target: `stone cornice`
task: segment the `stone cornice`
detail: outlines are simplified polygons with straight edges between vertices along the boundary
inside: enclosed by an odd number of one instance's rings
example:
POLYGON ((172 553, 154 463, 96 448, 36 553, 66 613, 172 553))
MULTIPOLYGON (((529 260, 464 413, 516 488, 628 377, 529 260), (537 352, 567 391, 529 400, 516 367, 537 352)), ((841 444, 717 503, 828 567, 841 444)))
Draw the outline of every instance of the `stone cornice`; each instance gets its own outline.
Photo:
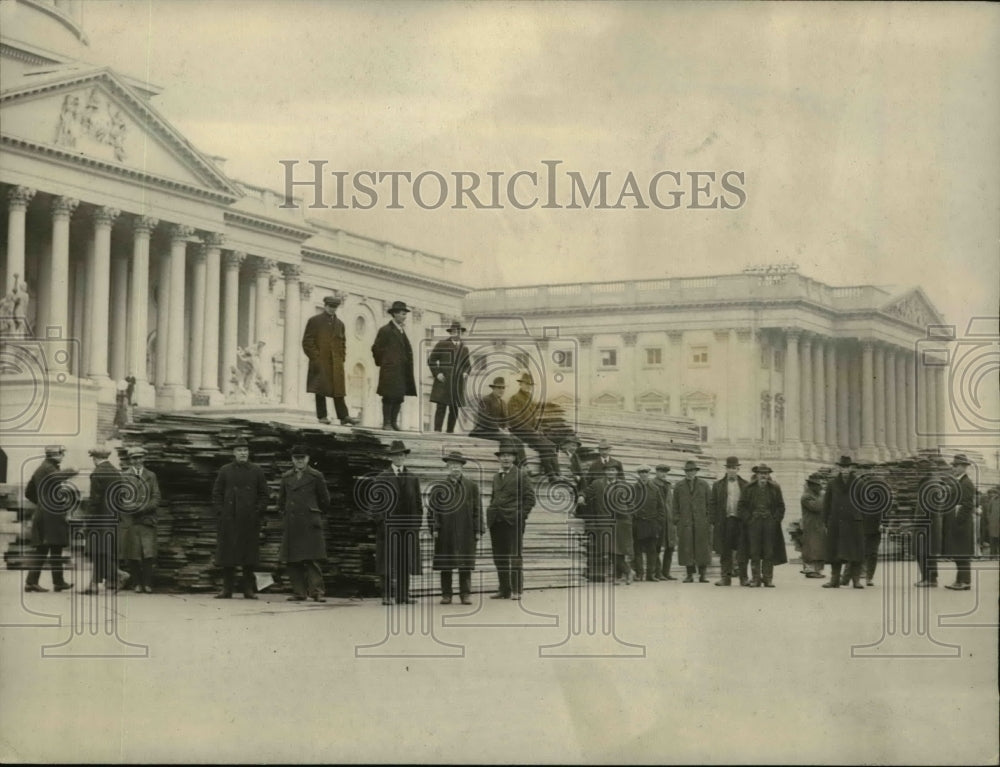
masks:
POLYGON ((280 236, 298 243, 303 242, 316 234, 315 230, 305 226, 298 226, 266 217, 227 208, 224 212, 224 219, 226 223, 253 230, 261 231, 280 236))
POLYGON ((302 247, 303 258, 309 258, 322 263, 336 266, 379 277, 388 277, 450 296, 462 297, 469 293, 469 287, 447 282, 430 277, 345 256, 338 254, 334 254, 308 247, 302 247))

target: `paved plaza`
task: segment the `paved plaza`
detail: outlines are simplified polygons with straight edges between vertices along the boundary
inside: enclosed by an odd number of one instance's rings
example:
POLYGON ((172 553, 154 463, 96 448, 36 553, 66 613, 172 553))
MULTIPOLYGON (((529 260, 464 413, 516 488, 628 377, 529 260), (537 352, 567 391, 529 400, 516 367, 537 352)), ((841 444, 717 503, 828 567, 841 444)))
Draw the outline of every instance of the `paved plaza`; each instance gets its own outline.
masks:
MULTIPOLYGON (((776 569, 776 589, 718 588, 710 584, 642 583, 620 587, 530 590, 522 602, 474 598, 472 607, 421 599, 417 605, 386 608, 378 600, 293 603, 264 592, 258 601, 216 600, 209 595, 119 595, 21 594, 22 572, 0 572, 2 680, 0 758, 5 762, 466 762, 996 764, 998 755, 997 574, 995 563, 978 563, 972 592, 911 589, 915 565, 880 566, 876 588, 830 590, 802 577, 794 563, 776 569)), ((950 563, 943 568, 942 584, 954 577, 950 563)))

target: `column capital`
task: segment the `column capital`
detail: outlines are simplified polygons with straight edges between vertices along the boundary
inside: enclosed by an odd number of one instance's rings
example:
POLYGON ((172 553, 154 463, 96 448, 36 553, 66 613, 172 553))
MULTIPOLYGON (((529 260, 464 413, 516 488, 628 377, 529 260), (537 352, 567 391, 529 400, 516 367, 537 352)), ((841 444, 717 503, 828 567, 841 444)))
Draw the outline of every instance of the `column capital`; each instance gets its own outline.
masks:
POLYGON ((276 261, 265 257, 254 256, 249 265, 252 275, 256 278, 269 277, 271 273, 276 267, 276 261))
POLYGON ((754 329, 747 327, 735 327, 730 329, 736 334, 737 340, 744 343, 752 340, 754 335, 754 329))
POLYGON ((298 264, 284 263, 279 267, 287 283, 288 282, 294 282, 299 280, 302 273, 302 267, 298 264))
POLYGON ((804 337, 804 333, 802 329, 798 327, 793 327, 789 326, 782 329, 786 337, 790 341, 795 341, 804 337))
POLYGON ((208 232, 202 236, 202 240, 205 246, 210 249, 220 249, 225 243, 225 236, 223 233, 215 232, 208 232))
POLYGON ((54 217, 70 217, 79 204, 79 200, 63 196, 53 198, 51 205, 52 213, 54 217))
POLYGON ((120 214, 120 210, 106 206, 101 206, 94 209, 92 216, 96 226, 112 226, 115 220, 120 214))
POLYGON ((8 190, 7 195, 9 210, 15 210, 19 208, 26 208, 36 193, 36 189, 21 185, 17 185, 12 187, 8 190))
POLYGON ((203 243, 198 243, 193 250, 192 264, 196 266, 200 266, 207 263, 207 255, 208 247, 203 243))
POLYGON ((228 251, 224 257, 224 262, 227 269, 239 270, 247 257, 245 252, 239 251, 228 251))
POLYGON ((859 339, 859 343, 863 352, 872 352, 876 345, 876 341, 873 339, 867 338, 869 339, 859 339))
POLYGON ((193 227, 182 224, 173 223, 168 225, 167 230, 169 236, 172 242, 176 242, 180 240, 186 241, 193 236, 194 232, 193 227))
POLYGON ((626 332, 622 334, 622 336, 625 346, 630 347, 634 347, 637 341, 637 333, 633 332, 626 332))
POLYGON ((300 298, 303 300, 310 300, 311 298, 314 286, 310 283, 306 282, 300 282, 299 284, 300 298))
POLYGON ((144 234, 148 236, 159 223, 159 219, 149 216, 137 216, 133 218, 133 233, 138 234, 144 234))

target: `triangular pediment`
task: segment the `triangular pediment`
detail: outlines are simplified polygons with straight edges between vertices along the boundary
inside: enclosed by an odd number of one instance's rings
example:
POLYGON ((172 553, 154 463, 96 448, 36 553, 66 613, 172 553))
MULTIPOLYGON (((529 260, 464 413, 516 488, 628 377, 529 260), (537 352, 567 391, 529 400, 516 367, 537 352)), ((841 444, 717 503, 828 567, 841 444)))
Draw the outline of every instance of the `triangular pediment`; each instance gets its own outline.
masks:
POLYGON ((236 186, 217 167, 153 109, 145 99, 110 69, 97 69, 84 72, 71 72, 62 77, 47 78, 4 92, 0 98, 3 113, 2 132, 5 141, 13 141, 28 148, 37 147, 52 155, 89 162, 98 161, 106 168, 182 186, 211 192, 234 200, 242 196, 236 186))
POLYGON ((925 294, 921 288, 917 287, 899 296, 895 297, 880 308, 880 311, 914 326, 925 329, 929 326, 943 324, 944 320, 925 294))

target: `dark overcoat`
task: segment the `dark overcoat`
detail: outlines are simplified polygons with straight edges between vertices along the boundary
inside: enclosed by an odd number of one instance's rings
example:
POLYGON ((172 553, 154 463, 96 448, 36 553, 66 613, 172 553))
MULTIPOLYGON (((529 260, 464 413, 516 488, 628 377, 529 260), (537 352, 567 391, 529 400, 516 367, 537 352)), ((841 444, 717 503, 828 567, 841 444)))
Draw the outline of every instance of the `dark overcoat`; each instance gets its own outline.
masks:
POLYGON ((492 495, 487 511, 487 525, 492 528, 496 524, 520 525, 522 531, 528 517, 535 504, 536 498, 527 470, 513 466, 502 478, 499 471, 493 476, 492 495))
POLYGON ((428 527, 435 536, 433 566, 434 570, 474 569, 476 562, 477 537, 486 533, 479 487, 476 482, 464 476, 456 480, 449 477, 432 487, 428 495, 428 527))
POLYGON ((420 552, 419 530, 423 521, 423 502, 418 478, 404 467, 398 478, 391 467, 380 473, 372 480, 374 484, 369 488, 368 496, 372 501, 367 512, 377 525, 375 558, 376 572, 381 575, 388 575, 387 566, 389 561, 388 538, 390 531, 401 534, 399 538, 405 548, 403 553, 411 564, 410 575, 420 575, 422 571, 420 552))
POLYGON ((220 470, 213 487, 212 502, 218 518, 218 535, 216 553, 216 563, 219 567, 252 566, 258 564, 261 516, 266 509, 269 499, 269 493, 265 475, 261 467, 249 461, 243 464, 233 461, 220 470))
POLYGON ((974 483, 967 475, 963 475, 958 481, 959 496, 955 508, 943 516, 943 555, 947 557, 967 557, 975 555, 975 544, 974 527, 975 511, 977 504, 977 493, 974 483))
POLYGON ((321 472, 307 465, 299 479, 294 469, 285 472, 281 477, 278 490, 278 508, 283 520, 283 532, 279 555, 280 561, 291 563, 305 561, 321 560, 327 558, 324 534, 324 515, 330 508, 330 497, 325 479, 321 472))
POLYGON ((593 481, 588 489, 588 518, 593 526, 613 525, 615 555, 633 556, 634 552, 632 518, 635 487, 631 487, 620 480, 609 481, 605 476, 593 481))
POLYGON ((653 479, 654 484, 661 494, 664 501, 665 515, 665 522, 662 541, 661 542, 664 548, 674 549, 677 544, 677 533, 675 517, 673 509, 673 492, 671 483, 666 480, 662 480, 658 477, 653 479))
POLYGON ((466 344, 460 341, 456 344, 453 338, 441 340, 437 343, 428 358, 428 366, 433 377, 433 382, 430 397, 431 402, 450 406, 456 408, 466 406, 465 386, 467 377, 471 369, 470 353, 466 344), (438 380, 438 375, 443 375, 444 381, 438 380))
POLYGON ((500 428, 507 428, 507 409, 506 404, 500 396, 491 391, 491 393, 480 399, 475 418, 475 425, 469 436, 488 436, 500 434, 500 428))
MULTIPOLYGON (((728 477, 724 477, 713 483, 712 488, 711 503, 713 527, 713 550, 721 554, 724 546, 725 522, 727 515, 728 493, 728 477)), ((741 559, 745 558, 748 552, 748 545, 745 527, 741 531, 737 557, 741 559)), ((749 483, 741 477, 736 477, 740 496, 749 483)), ((739 498, 737 498, 737 510, 738 508, 739 498)))
POLYGON ((344 364, 346 353, 346 336, 344 323, 338 318, 323 312, 310 318, 307 322, 302 341, 302 347, 309 361, 306 386, 307 392, 329 397, 346 397, 344 364))
POLYGON ((666 504, 662 493, 652 479, 645 482, 640 481, 636 488, 636 502, 633 526, 636 540, 654 539, 658 542, 663 536, 666 517, 666 504))
MULTIPOLYGON (((599 456, 589 466, 586 480, 588 484, 593 482, 600 478, 605 477, 605 465, 599 456)), ((617 459, 609 457, 608 464, 616 468, 618 477, 621 481, 625 479, 625 475, 623 465, 617 459)))
MULTIPOLYGON (((104 460, 97 464, 90 475, 90 494, 86 515, 88 528, 114 531, 116 546, 114 558, 120 560, 122 552, 119 541, 118 531, 122 502, 127 496, 127 491, 122 481, 122 474, 110 461, 104 460)), ((90 556, 95 556, 100 552, 110 556, 112 552, 105 550, 100 537, 87 536, 87 540, 90 556)))
POLYGON ((781 525, 785 512, 785 504, 780 486, 774 482, 764 483, 753 479, 741 494, 739 509, 740 515, 749 532, 753 510, 758 506, 757 501, 762 498, 764 504, 770 512, 770 517, 766 522, 766 529, 771 541, 771 562, 776 565, 788 563, 786 545, 781 525))
POLYGON ((511 433, 524 432, 528 433, 540 430, 543 407, 542 403, 535 401, 530 393, 519 391, 510 397, 507 403, 508 423, 511 433))
POLYGON ((139 475, 129 469, 123 471, 123 480, 130 486, 129 503, 121 516, 120 528, 123 539, 124 559, 135 560, 155 557, 157 552, 157 516, 161 495, 156 474, 144 467, 139 475))
POLYGON ((61 470, 56 462, 47 458, 37 467, 25 488, 25 497, 36 506, 31 519, 30 538, 32 546, 67 546, 69 542, 68 514, 72 509, 72 500, 76 495, 76 488, 66 485, 66 480, 76 472, 61 470))
POLYGON ((864 540, 863 513, 852 498, 851 489, 856 481, 856 476, 852 473, 846 480, 838 475, 829 479, 823 499, 823 517, 827 532, 826 539, 826 561, 833 562, 841 561, 860 562, 864 560, 865 551, 864 540))
POLYGON ((693 483, 685 478, 673 486, 673 509, 678 535, 677 561, 680 566, 708 566, 711 562, 711 522, 710 518, 711 488, 705 480, 696 478, 693 483))
POLYGON ((372 347, 372 353, 375 364, 380 368, 377 395, 390 400, 402 400, 407 396, 415 396, 417 392, 414 374, 413 354, 409 339, 404 332, 400 331, 392 321, 379 329, 372 347))
POLYGON ((823 496, 821 491, 811 489, 808 485, 800 500, 802 537, 801 542, 801 557, 804 562, 814 562, 826 560, 826 528, 823 515, 823 496))

